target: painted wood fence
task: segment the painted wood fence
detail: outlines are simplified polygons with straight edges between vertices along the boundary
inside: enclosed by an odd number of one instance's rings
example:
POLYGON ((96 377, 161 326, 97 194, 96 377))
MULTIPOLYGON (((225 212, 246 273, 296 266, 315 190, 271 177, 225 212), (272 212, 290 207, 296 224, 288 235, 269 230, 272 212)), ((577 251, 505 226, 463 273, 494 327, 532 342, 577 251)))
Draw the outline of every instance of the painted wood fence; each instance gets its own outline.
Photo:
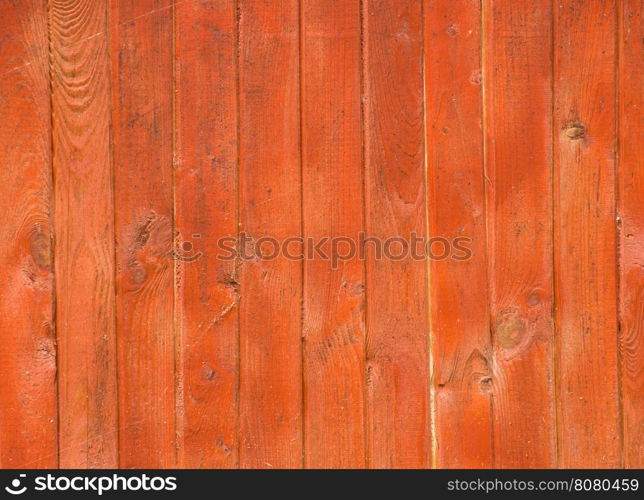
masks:
POLYGON ((0 468, 127 468, 421 468, 644 467, 644 323, 643 0, 0 0, 0 331, 0 468), (257 248, 276 243, 280 254, 268 256, 257 248), (330 256, 315 250, 330 238, 330 256))

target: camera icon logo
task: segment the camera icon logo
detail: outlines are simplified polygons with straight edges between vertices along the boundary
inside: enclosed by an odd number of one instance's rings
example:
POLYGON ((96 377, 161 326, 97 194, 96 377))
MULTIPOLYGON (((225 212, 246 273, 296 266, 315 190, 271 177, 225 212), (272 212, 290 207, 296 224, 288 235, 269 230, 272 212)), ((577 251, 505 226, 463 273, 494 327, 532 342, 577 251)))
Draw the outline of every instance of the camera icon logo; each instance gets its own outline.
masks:
MULTIPOLYGON (((173 259, 179 261, 189 263, 194 262, 203 256, 203 252, 195 250, 195 247, 192 240, 182 240, 180 234, 176 234, 174 249, 172 255, 173 259)), ((192 234, 192 239, 201 239, 201 234, 192 234)))
MULTIPOLYGON (((21 487, 21 479, 16 478, 12 480, 11 485, 4 488, 9 493, 13 495, 20 495, 26 492, 27 488, 26 486, 21 487)), ((26 474, 20 474, 19 478, 26 478, 26 474)))

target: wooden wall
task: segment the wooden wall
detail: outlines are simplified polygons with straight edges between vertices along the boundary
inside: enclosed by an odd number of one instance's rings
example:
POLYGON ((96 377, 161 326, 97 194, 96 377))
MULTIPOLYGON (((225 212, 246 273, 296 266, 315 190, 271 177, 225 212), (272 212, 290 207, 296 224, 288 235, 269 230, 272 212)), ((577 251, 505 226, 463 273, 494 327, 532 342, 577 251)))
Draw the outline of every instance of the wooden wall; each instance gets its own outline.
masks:
POLYGON ((0 203, 0 468, 463 468, 644 467, 644 311, 643 0, 0 0, 0 203), (222 238, 244 234, 258 238, 409 238, 468 238, 469 259, 378 258, 374 249, 333 264, 322 258, 222 259, 217 250, 222 238))

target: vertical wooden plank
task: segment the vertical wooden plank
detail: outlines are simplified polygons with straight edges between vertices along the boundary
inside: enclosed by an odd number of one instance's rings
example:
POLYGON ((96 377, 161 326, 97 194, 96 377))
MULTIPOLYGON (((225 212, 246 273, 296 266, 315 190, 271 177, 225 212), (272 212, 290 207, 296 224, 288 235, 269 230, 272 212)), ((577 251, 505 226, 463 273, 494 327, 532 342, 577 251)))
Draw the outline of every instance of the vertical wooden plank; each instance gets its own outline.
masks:
MULTIPOLYGON (((424 121, 423 105, 423 27, 422 2, 410 0, 364 0, 365 161, 366 233, 383 241, 391 237, 409 238, 413 231, 420 237, 426 236, 424 121)), ((368 457, 370 468, 423 468, 430 466, 429 365, 427 262, 410 258, 378 260, 374 250, 370 244, 366 278, 367 312, 367 397, 368 457)), ((392 253, 396 253, 396 245, 390 245, 392 253)))
POLYGON ((178 405, 179 466, 191 468, 230 468, 236 465, 238 456, 237 435, 238 332, 237 307, 240 299, 235 262, 218 260, 216 252, 218 239, 237 234, 237 142, 236 67, 237 59, 235 2, 208 1, 176 4, 176 127, 175 218, 177 242, 176 256, 178 363, 178 377, 181 381, 178 405))
POLYGON ((115 224, 117 243, 117 302, 119 401, 120 426, 119 431, 120 466, 126 468, 164 468, 175 466, 175 396, 173 318, 173 263, 172 259, 173 223, 173 7, 171 0, 112 0, 111 22, 113 81, 115 188, 115 224))
MULTIPOLYGON (((361 91, 360 2, 356 0, 304 0, 302 16, 302 119, 304 235, 319 242, 325 237, 338 238, 339 256, 347 255, 351 245, 344 238, 350 238, 356 244, 363 228, 361 91)), ((305 453, 305 466, 311 468, 365 468, 364 413, 364 264, 355 254, 335 264, 319 258, 304 261, 304 309, 305 453)))
POLYGON ((49 65, 46 0, 0 0, 2 27, 0 34, 0 100, 4 117, 0 125, 0 155, 5 166, 0 171, 0 209, 3 219, 0 229, 0 335, 2 346, 0 353, 0 393, 2 397, 0 408, 0 468, 52 468, 57 466, 56 356, 54 325, 53 296, 51 199, 52 193, 49 65))
POLYGON ((112 468, 118 466, 116 368, 114 238, 111 145, 110 84, 107 4, 99 0, 51 0, 49 8, 52 56, 53 164, 55 182, 56 286, 56 315, 59 362, 58 388, 59 398, 60 466, 64 468, 112 468))
POLYGON ((488 190, 489 268, 491 296, 491 320, 495 361, 493 378, 495 454, 496 468, 546 468, 556 466, 553 347, 552 200, 552 0, 536 0, 528 3, 509 0, 494 0, 483 4, 485 24, 484 28, 486 164, 486 174, 490 181, 488 190))
MULTIPOLYGON (((280 241, 301 234, 301 194, 299 99, 299 11, 298 0, 284 0, 278 3, 267 0, 239 0, 240 42, 240 228, 256 242, 262 237, 271 237, 280 241)), ((301 329, 302 263, 279 256, 273 260, 261 258, 243 261, 239 272, 240 294, 240 466, 244 468, 289 468, 302 466, 302 354, 301 329)), ((264 250, 269 254, 273 252, 273 246, 268 243, 264 250)))
POLYGON ((461 257, 431 260, 430 278, 433 374, 433 387, 435 395, 436 468, 484 468, 493 466, 492 415, 492 377, 486 249, 486 215, 483 158, 481 50, 481 0, 459 0, 451 2, 425 2, 425 60, 428 166, 428 214, 430 237, 449 239, 468 238, 460 243, 469 249, 469 256, 461 251, 454 254, 461 257))
POLYGON ((621 230, 620 235, 621 248, 620 285, 620 349, 624 428, 624 466, 630 468, 644 468, 644 211, 643 207, 644 193, 644 160, 642 154, 644 139, 642 100, 644 85, 644 75, 642 71, 644 27, 644 0, 624 0, 620 11, 619 98, 619 181, 621 230))
POLYGON ((557 355, 557 406, 559 467, 612 467, 620 465, 621 450, 618 382, 617 377, 617 322, 615 176, 616 89, 615 0, 560 0, 555 6, 554 43, 555 229, 555 268, 557 355))

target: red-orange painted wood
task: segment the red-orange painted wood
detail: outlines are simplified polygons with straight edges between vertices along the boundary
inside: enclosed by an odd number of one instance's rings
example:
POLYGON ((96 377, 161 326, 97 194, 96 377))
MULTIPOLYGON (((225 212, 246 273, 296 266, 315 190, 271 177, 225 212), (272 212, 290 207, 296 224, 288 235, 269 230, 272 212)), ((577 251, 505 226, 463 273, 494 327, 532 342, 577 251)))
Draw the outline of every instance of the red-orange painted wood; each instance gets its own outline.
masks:
POLYGON ((503 468, 547 468, 556 466, 556 434, 554 404, 553 299, 552 253, 553 249, 552 202, 552 23, 551 0, 535 0, 528 3, 509 0, 496 0, 484 3, 485 128, 486 136, 485 168, 488 184, 488 239, 491 322, 494 349, 493 398, 494 404, 495 466, 503 468))
POLYGON ((176 317, 178 356, 178 443, 179 465, 191 468, 230 468, 236 466, 238 454, 238 335, 237 308, 240 298, 235 261, 219 261, 217 253, 217 239, 237 235, 237 91, 236 68, 237 58, 236 11, 234 2, 210 1, 179 3, 175 6, 176 107, 175 235, 176 241, 176 317))
POLYGON ((112 79, 114 120, 115 223, 117 250, 117 302, 119 401, 119 440, 120 466, 126 468, 162 468, 176 466, 175 431, 175 369, 173 319, 173 298, 174 288, 172 250, 173 234, 173 8, 171 0, 113 0, 111 4, 112 79))
POLYGON ((112 468, 118 466, 117 393, 115 318, 115 288, 111 132, 110 75, 107 3, 95 0, 76 1, 51 0, 49 8, 50 23, 53 126, 53 169, 55 182, 56 286, 56 316, 58 348, 58 369, 60 468, 112 468))
POLYGON ((4 117, 0 125, 0 156, 4 165, 0 172, 0 210, 2 217, 0 228, 0 399, 0 468, 51 468, 57 466, 56 358, 53 297, 51 127, 46 0, 0 0, 1 23, 0 38, 0 99, 4 117))
POLYGON ((643 0, 197 0, 0 0, 0 103, 5 116, 0 128, 0 341, 0 467, 271 468, 641 467, 644 463, 644 218, 644 169, 641 158, 643 0), (428 260, 417 239, 435 237, 428 260), (341 236, 334 267, 332 245, 319 242, 341 236), (311 237, 304 260, 300 255, 302 236, 311 237), (243 235, 235 256, 230 245, 243 235))
POLYGON ((624 466, 630 468, 644 468, 644 210, 642 206, 644 198, 644 160, 641 147, 644 143, 643 106, 644 73, 641 68, 644 55, 642 40, 644 36, 644 0, 624 0, 621 4, 619 23, 620 46, 619 61, 619 213, 621 220, 620 245, 620 344, 624 446, 624 466))
MULTIPOLYGON (((454 2, 425 2, 425 71, 427 128, 428 214, 430 236, 450 239, 461 238, 470 253, 456 252, 458 259, 450 258, 431 261, 430 302, 432 341, 435 443, 435 466, 441 468, 484 468, 493 466, 492 415, 492 376, 486 257, 486 217, 483 154, 483 121, 481 63, 481 12, 479 0, 459 0, 454 2)), ((437 254, 443 252, 437 243, 437 254)))
MULTIPOLYGON (((302 2, 302 108, 304 236, 318 240, 325 237, 352 238, 355 244, 363 227, 362 152, 360 46, 361 22, 360 3, 354 0, 316 0, 302 2)), ((364 265, 357 255, 339 261, 336 269, 332 262, 318 258, 304 262, 304 322, 303 327, 304 349, 305 466, 309 468, 363 468, 365 464, 364 406, 365 356, 364 341, 364 265)), ((338 257, 348 255, 351 245, 348 241, 338 239, 338 257)))
MULTIPOLYGON (((409 238, 412 231, 420 238, 426 236, 424 119, 423 100, 423 27, 422 2, 407 0, 364 0, 363 5, 364 65, 366 233, 383 241, 390 237, 409 238)), ((366 284, 367 330, 366 346, 367 380, 367 461, 371 468, 425 468, 431 464, 429 377, 429 325, 427 307, 428 289, 427 262, 409 257, 400 260, 383 258, 378 260, 374 248, 370 245, 367 262, 366 284)), ((401 244, 389 244, 392 254, 401 255, 401 244)))
POLYGON ((617 282, 615 173, 616 121, 616 6, 614 0, 562 0, 555 5, 554 20, 554 197, 556 326, 556 387, 559 467, 616 467, 621 463, 621 439, 617 360, 617 282))
MULTIPOLYGON (((240 229, 253 238, 250 248, 263 236, 281 240, 301 234, 301 164, 299 106, 300 96, 299 33, 299 9, 297 0, 283 0, 278 3, 261 0, 239 0, 240 39, 239 43, 240 125, 240 229)), ((242 261, 239 271, 240 315, 240 468, 299 468, 303 463, 302 366, 302 262, 279 257, 273 260, 251 259, 242 261)), ((262 247, 267 254, 273 253, 274 247, 269 243, 262 247)))

